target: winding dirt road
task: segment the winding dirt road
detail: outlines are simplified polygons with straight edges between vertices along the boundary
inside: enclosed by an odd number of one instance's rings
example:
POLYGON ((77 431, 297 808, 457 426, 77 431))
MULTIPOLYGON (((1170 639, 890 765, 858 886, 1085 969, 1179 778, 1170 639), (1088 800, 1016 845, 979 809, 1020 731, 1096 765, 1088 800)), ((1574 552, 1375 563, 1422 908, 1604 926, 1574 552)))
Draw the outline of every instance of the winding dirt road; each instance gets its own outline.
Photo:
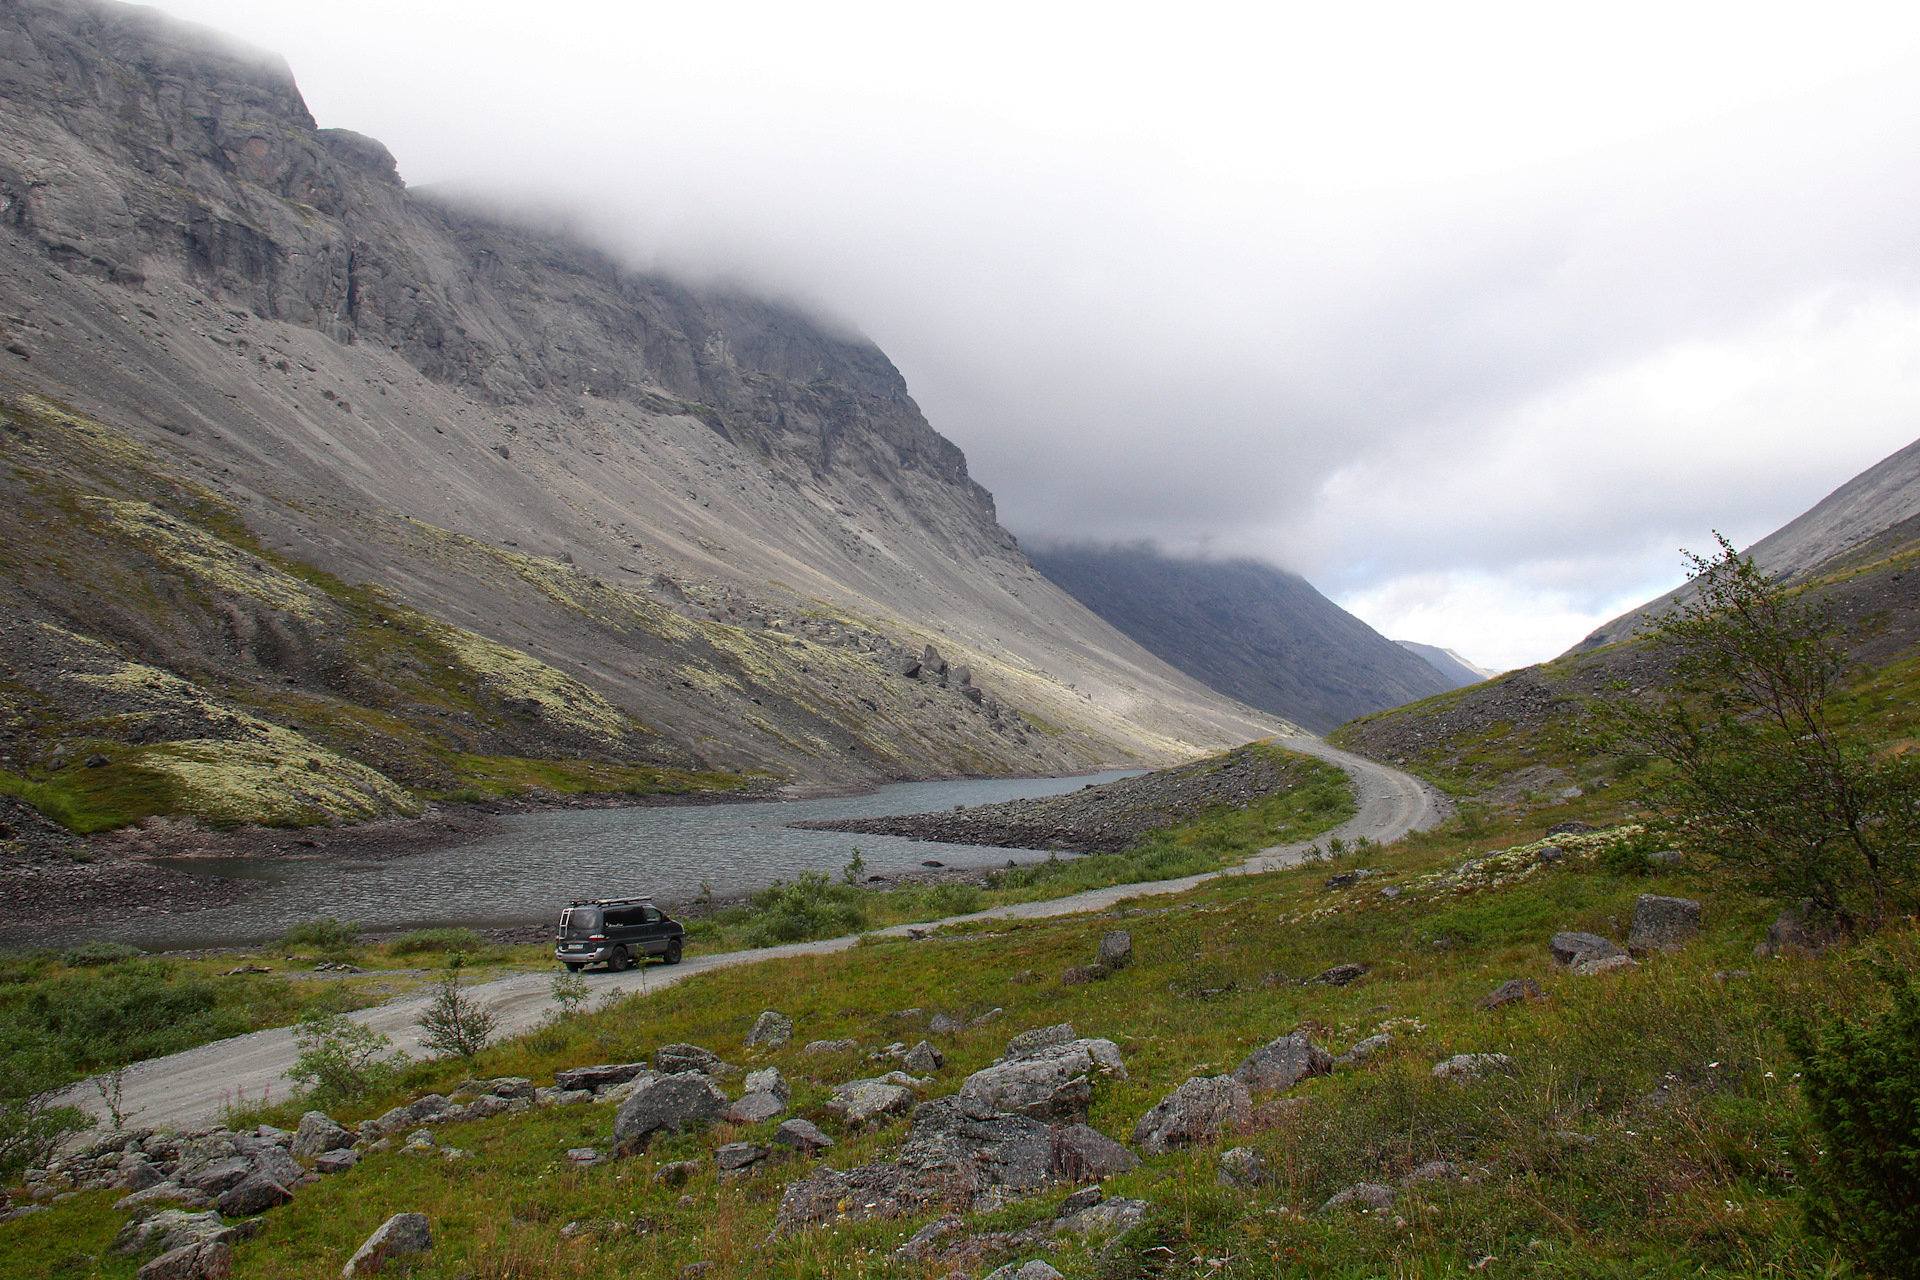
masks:
MULTIPOLYGON (((123 1077, 121 1110, 130 1125, 178 1130, 211 1125, 231 1103, 285 1096, 292 1087, 284 1076, 296 1053, 290 1029, 280 1028, 248 1034, 132 1065, 123 1077)), ((1351 841, 1362 837, 1384 844, 1438 824, 1447 814, 1447 801, 1412 775, 1342 751, 1316 738, 1276 739, 1287 748, 1327 760, 1346 770, 1353 784, 1358 813, 1328 835, 1351 841)), ((975 914, 883 930, 892 936, 956 921, 1047 917, 1102 910, 1122 900, 1185 891, 1218 876, 1251 874, 1298 865, 1323 838, 1267 848, 1230 869, 1171 880, 1114 886, 1050 900, 1000 907, 975 914)), ((790 956, 836 952, 854 946, 857 938, 849 937, 689 958, 677 966, 649 965, 623 973, 583 974, 594 991, 656 991, 700 972, 790 956)), ((549 974, 525 974, 477 985, 467 990, 495 1013, 502 1036, 528 1031, 553 1008, 549 974)), ((357 1021, 391 1037, 397 1048, 419 1055, 417 1021, 429 997, 418 993, 350 1015, 357 1021)), ((72 1089, 68 1100, 105 1120, 108 1110, 90 1081, 72 1089)))

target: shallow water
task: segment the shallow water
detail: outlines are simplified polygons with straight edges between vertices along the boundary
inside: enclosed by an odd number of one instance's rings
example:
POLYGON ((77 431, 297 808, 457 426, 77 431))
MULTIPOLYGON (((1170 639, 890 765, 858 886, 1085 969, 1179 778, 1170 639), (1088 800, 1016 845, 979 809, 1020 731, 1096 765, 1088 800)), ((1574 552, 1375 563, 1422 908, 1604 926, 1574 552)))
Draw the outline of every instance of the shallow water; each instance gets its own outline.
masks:
POLYGON ((342 858, 161 860, 182 872, 266 881, 264 886, 233 906, 136 919, 93 932, 151 950, 254 942, 277 935, 291 924, 321 915, 356 921, 370 931, 449 925, 496 927, 548 922, 572 899, 650 893, 664 904, 693 899, 706 884, 716 896, 733 896, 812 869, 837 876, 858 847, 868 875, 918 871, 927 860, 966 869, 1045 859, 1043 852, 911 841, 895 837, 791 829, 788 822, 912 813, 1067 792, 1141 772, 1127 770, 1070 778, 1006 779, 891 784, 867 795, 784 802, 545 812, 503 815, 494 833, 482 841, 384 861, 342 858))

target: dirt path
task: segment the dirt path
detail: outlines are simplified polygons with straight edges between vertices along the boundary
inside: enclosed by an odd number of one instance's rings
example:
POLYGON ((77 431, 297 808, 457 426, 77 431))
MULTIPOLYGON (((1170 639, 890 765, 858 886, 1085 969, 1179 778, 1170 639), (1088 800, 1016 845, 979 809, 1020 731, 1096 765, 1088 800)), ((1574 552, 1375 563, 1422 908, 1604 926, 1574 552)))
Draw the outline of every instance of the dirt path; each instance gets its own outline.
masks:
MULTIPOLYGON (((291 1087, 284 1076, 296 1053, 289 1028, 256 1032, 136 1064, 125 1073, 121 1109, 133 1126, 182 1129, 213 1124, 228 1104, 284 1097, 291 1087)), ((1331 834, 1347 841, 1365 837, 1383 844, 1437 824, 1446 815, 1447 802, 1413 776, 1339 750, 1316 739, 1282 739, 1283 746, 1341 765, 1353 781, 1358 813, 1331 834)), ((937 924, 986 919, 1040 918, 1100 910, 1126 899, 1185 891, 1217 876, 1251 874, 1299 864, 1325 838, 1269 848, 1226 870, 1165 881, 1114 886, 1045 901, 1013 905, 941 921, 896 926, 880 932, 896 936, 937 924)), ((651 965, 619 974, 585 973, 596 999, 607 990, 651 992, 705 971, 791 956, 837 952, 854 946, 856 937, 842 938, 689 958, 677 966, 651 965)), ((503 1037, 531 1029, 553 1006, 548 973, 503 978, 470 988, 498 1017, 503 1037)), ((350 1016, 392 1038, 397 1048, 419 1055, 416 1022, 429 997, 418 993, 350 1016)), ((82 1083, 69 1100, 104 1118, 107 1110, 93 1087, 82 1083)))

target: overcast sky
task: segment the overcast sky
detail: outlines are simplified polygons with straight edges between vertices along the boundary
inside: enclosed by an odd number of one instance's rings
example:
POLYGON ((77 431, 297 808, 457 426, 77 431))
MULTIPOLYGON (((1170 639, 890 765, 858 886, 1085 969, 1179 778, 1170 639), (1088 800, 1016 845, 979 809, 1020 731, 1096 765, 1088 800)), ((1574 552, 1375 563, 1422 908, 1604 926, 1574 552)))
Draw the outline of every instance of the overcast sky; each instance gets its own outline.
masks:
POLYGON ((935 426, 964 447, 1009 527, 1026 539, 1156 539, 1170 550, 1258 556, 1299 571, 1389 636, 1446 645, 1503 668, 1555 655, 1599 622, 1678 583, 1679 547, 1704 548, 1716 527, 1744 546, 1920 432, 1920 5, 1863 3, 1133 4, 744 1, 166 0, 163 7, 285 54, 319 122, 379 136, 411 183, 458 183, 579 212, 597 235, 654 265, 736 276, 846 317, 888 350, 935 426))

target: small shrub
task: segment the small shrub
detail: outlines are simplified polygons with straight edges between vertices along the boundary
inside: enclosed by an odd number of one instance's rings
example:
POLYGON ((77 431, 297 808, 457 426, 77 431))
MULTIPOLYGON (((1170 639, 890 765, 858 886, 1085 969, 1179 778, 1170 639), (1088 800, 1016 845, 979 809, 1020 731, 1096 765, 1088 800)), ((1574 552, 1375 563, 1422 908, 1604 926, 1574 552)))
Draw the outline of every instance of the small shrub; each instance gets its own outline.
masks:
POLYGON ((344 951, 357 945, 362 927, 356 922, 343 922, 330 917, 323 917, 290 927, 281 937, 281 945, 289 947, 312 947, 327 951, 344 951))
POLYGON ((101 967, 138 958, 144 954, 137 948, 125 944, 113 942, 90 942, 76 949, 62 952, 61 961, 71 967, 101 967))
POLYGON ((948 882, 931 886, 921 893, 921 903, 929 915, 939 917, 969 914, 983 909, 985 905, 985 896, 981 889, 969 884, 948 882))
POLYGON ((791 884, 777 882, 753 896, 754 913, 748 918, 746 937, 749 946, 760 947, 824 937, 834 937, 856 932, 867 925, 867 915, 861 904, 864 892, 847 884, 832 884, 823 873, 805 872, 791 884))
POLYGON ((716 940, 721 936, 721 928, 712 920, 694 920, 685 924, 685 937, 688 942, 704 942, 716 940))
POLYGON ((95 1120, 77 1107, 57 1104, 73 1076, 52 1048, 22 1035, 10 1035, 0 1042, 0 1177, 44 1163, 68 1136, 92 1126, 95 1120))
POLYGON ((385 1053, 392 1043, 390 1038, 338 1013, 309 1019, 295 1028, 294 1039, 299 1051, 287 1077, 305 1089, 312 1100, 323 1104, 355 1101, 391 1089, 411 1060, 405 1052, 385 1053))
POLYGON ((487 942, 469 928, 439 928, 415 930, 386 945, 386 952, 391 955, 401 955, 438 952, 465 954, 481 951, 487 947, 487 942))
POLYGON ((422 1045, 442 1056, 457 1056, 471 1060, 490 1043, 497 1024, 497 1016, 484 1008, 459 985, 459 967, 449 969, 437 985, 433 998, 417 1024, 423 1030, 422 1045))
POLYGON ((564 971, 553 977, 550 987, 552 997, 561 1007, 563 1016, 571 1016, 590 999, 590 988, 584 979, 574 972, 564 971))
POLYGON ((1879 1277, 1920 1278, 1920 1147, 1914 1139, 1920 1132, 1920 994, 1905 971, 1883 964, 1877 973, 1890 988, 1891 1007, 1878 1017, 1855 1022, 1837 1018, 1815 1028, 1802 1019, 1789 1019, 1786 1040, 1803 1067, 1803 1086, 1814 1121, 1826 1139, 1823 1156, 1806 1167, 1808 1228, 1838 1244, 1864 1270, 1879 1277))

